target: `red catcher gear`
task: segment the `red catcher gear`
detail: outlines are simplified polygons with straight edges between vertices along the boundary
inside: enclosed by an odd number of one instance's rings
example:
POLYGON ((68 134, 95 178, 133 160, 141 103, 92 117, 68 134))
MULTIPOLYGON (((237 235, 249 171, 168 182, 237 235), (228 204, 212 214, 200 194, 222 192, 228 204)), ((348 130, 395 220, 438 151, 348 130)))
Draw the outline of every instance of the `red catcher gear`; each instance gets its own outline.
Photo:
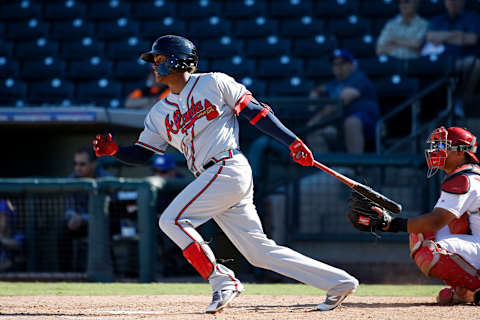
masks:
POLYGON ((448 225, 451 234, 471 234, 471 231, 469 225, 469 215, 468 213, 464 213, 460 218, 455 219, 451 222, 448 225))
POLYGON ((475 153, 477 148, 477 140, 475 136, 465 129, 458 127, 449 127, 447 130, 444 126, 434 129, 426 142, 429 144, 429 149, 425 149, 425 155, 428 168, 427 177, 430 178, 438 171, 436 170, 443 168, 449 151, 457 151, 466 152, 471 159, 470 163, 480 163, 475 153))
POLYGON ((193 242, 183 250, 183 255, 187 260, 199 273, 204 279, 208 279, 214 269, 215 260, 214 259, 210 249, 207 245, 201 245, 197 242, 193 242))

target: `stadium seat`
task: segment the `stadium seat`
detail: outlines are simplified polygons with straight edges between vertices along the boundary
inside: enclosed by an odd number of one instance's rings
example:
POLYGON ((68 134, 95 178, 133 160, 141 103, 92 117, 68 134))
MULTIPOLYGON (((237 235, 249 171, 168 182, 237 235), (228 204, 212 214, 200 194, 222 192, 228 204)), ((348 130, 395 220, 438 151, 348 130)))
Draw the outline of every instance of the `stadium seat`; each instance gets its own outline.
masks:
POLYGON ((397 1, 387 0, 371 0, 367 1, 360 1, 360 6, 358 10, 358 14, 363 16, 374 17, 395 17, 398 13, 398 5, 397 1))
POLYGON ((3 39, 5 37, 6 33, 6 24, 0 24, 0 39, 3 39))
POLYGON ((453 61, 450 57, 442 56, 428 56, 415 59, 411 59, 407 60, 406 76, 411 77, 433 77, 438 78, 449 75, 453 70, 453 61))
POLYGON ((304 79, 297 76, 286 79, 270 81, 269 83, 268 90, 269 96, 282 96, 287 97, 291 96, 308 97, 308 96, 314 85, 313 81, 304 79))
POLYGON ((74 94, 74 85, 68 81, 57 78, 40 82, 31 83, 30 87, 30 92, 28 98, 29 103, 42 105, 44 104, 69 105, 74 94))
POLYGON ((230 34, 231 26, 231 22, 224 19, 222 19, 217 16, 212 16, 205 19, 197 19, 189 23, 188 32, 188 36, 193 39, 204 38, 210 38, 217 37, 230 34))
POLYGON ((266 1, 262 0, 235 0, 233 1, 225 1, 224 7, 222 11, 224 16, 231 19, 243 19, 253 17, 263 16, 267 15, 267 6, 266 1))
POLYGON ((375 57, 376 53, 375 46, 376 48, 376 41, 373 36, 367 34, 362 36, 353 38, 345 38, 341 40, 341 47, 348 50, 357 58, 361 58, 365 57, 366 58, 375 57))
POLYGON ((380 79, 374 81, 374 85, 377 92, 377 94, 380 99, 385 98, 400 98, 405 99, 410 96, 411 96, 418 90, 419 84, 417 79, 404 77, 398 74, 394 74, 394 75, 380 79))
POLYGON ((311 78, 317 81, 324 82, 325 80, 329 80, 333 79, 332 66, 331 62, 327 59, 308 59, 305 63, 305 70, 304 75, 309 78, 311 78))
POLYGON ((353 14, 345 18, 329 20, 327 24, 329 32, 336 35, 340 37, 352 37, 361 35, 369 33, 370 29, 370 21, 365 18, 353 14))
POLYGON ((174 1, 162 0, 154 0, 156 1, 144 2, 137 2, 133 4, 133 11, 131 17, 137 20, 157 20, 161 17, 170 16, 174 16, 176 7, 174 1))
POLYGON ((24 62, 20 75, 22 79, 36 80, 49 79, 56 77, 61 77, 64 75, 66 67, 64 61, 60 61, 54 57, 46 57, 42 60, 28 60, 24 62))
POLYGON ((94 56, 86 60, 72 61, 69 65, 69 69, 66 76, 70 79, 79 80, 89 80, 98 79, 110 75, 113 69, 111 61, 106 61, 98 56, 94 56))
POLYGON ((201 58, 198 62, 197 68, 196 72, 202 73, 203 72, 210 72, 212 71, 209 66, 210 64, 208 59, 205 59, 201 58))
POLYGON ((139 23, 122 17, 115 21, 103 22, 99 22, 97 25, 96 35, 99 39, 108 40, 119 39, 123 39, 127 37, 136 36, 139 31, 139 23))
POLYGON ((87 16, 89 20, 115 20, 124 17, 128 17, 130 13, 130 4, 123 2, 119 0, 109 0, 111 1, 104 2, 100 1, 96 2, 96 1, 90 3, 88 13, 87 11, 87 16))
POLYGON ((225 36, 218 38, 214 39, 210 39, 202 41, 198 47, 201 57, 206 58, 223 58, 241 54, 242 53, 243 43, 241 40, 236 39, 229 36, 225 36))
POLYGON ((75 18, 75 19, 67 21, 55 22, 53 24, 51 35, 52 38, 58 40, 64 40, 69 41, 81 38, 88 37, 92 37, 94 34, 94 25, 83 19, 79 18, 75 18))
POLYGON ((298 38, 299 37, 308 37, 318 35, 324 33, 324 22, 312 16, 306 15, 305 16, 293 18, 286 19, 282 19, 280 26, 280 30, 279 34, 284 37, 298 38))
POLYGON ((8 57, 12 55, 13 49, 13 43, 4 41, 4 40, 0 38, 0 56, 4 56, 8 57))
POLYGON ((9 58, 5 56, 0 56, 0 79, 13 78, 15 78, 19 72, 19 62, 17 61, 13 61, 9 58))
POLYGON ((141 63, 139 59, 138 61, 118 61, 115 65, 113 73, 113 78, 123 81, 127 81, 143 80, 147 78, 148 73, 152 71, 151 67, 146 63, 141 63))
POLYGON ((247 87, 248 90, 257 98, 265 97, 266 95, 266 84, 263 80, 253 78, 249 76, 244 77, 239 79, 235 79, 247 87))
POLYGON ((57 56, 59 51, 59 44, 53 41, 49 41, 44 38, 39 38, 32 41, 22 41, 17 43, 15 53, 15 57, 19 59, 37 59, 48 56, 57 56))
POLYGON ((179 2, 178 7, 177 15, 182 18, 188 20, 192 19, 203 18, 211 16, 221 16, 221 2, 217 1, 205 0, 195 0, 193 1, 183 1, 179 2))
POLYGON ((359 68, 363 71, 368 75, 374 77, 388 77, 394 74, 403 74, 404 64, 405 61, 397 59, 384 55, 376 57, 368 58, 362 59, 364 58, 357 59, 358 64, 359 68))
POLYGON ((122 60, 126 60, 135 61, 140 55, 142 53, 150 50, 151 44, 148 42, 140 39, 136 37, 130 37, 130 38, 117 41, 108 41, 106 49, 106 55, 109 59, 122 60))
POLYGON ((267 18, 263 16, 257 16, 259 17, 248 19, 244 19, 238 20, 234 22, 233 33, 236 37, 241 38, 250 38, 265 37, 271 35, 276 34, 278 29, 278 22, 275 20, 267 18))
POLYGON ((27 87, 26 83, 16 80, 12 78, 1 79, 0 86, 0 104, 6 106, 15 106, 19 100, 21 101, 25 99, 27 91, 27 87))
POLYGON ((270 2, 269 14, 273 17, 281 18, 284 17, 290 17, 307 15, 311 13, 313 8, 312 1, 310 0, 278 0, 270 2))
POLYGON ((142 22, 142 26, 140 34, 143 38, 153 40, 158 37, 167 34, 186 34, 186 23, 183 21, 173 17, 165 17, 159 21, 150 21, 142 22))
POLYGON ((304 39, 303 38, 294 40, 293 49, 293 55, 297 57, 322 57, 329 56, 332 51, 337 45, 337 41, 333 39, 329 39, 324 35, 320 34, 313 37, 308 38, 304 39))
POLYGON ((76 18, 84 18, 86 13, 86 8, 85 4, 77 1, 72 0, 68 0, 61 3, 47 3, 45 6, 44 19, 49 20, 73 20, 76 18))
POLYGON ((9 23, 7 27, 7 39, 16 40, 14 41, 23 40, 35 39, 41 37, 46 37, 48 34, 48 30, 49 28, 48 23, 41 21, 36 18, 32 18, 24 21, 9 23))
POLYGON ((277 36, 273 35, 264 38, 256 39, 250 39, 248 40, 246 53, 248 57, 271 57, 280 56, 284 54, 288 54, 290 47, 290 41, 285 39, 281 39, 277 36))
POLYGON ((288 56, 284 55, 278 58, 263 59, 259 59, 257 65, 257 76, 261 78, 274 78, 283 77, 283 78, 301 74, 302 72, 302 61, 288 56))
POLYGON ((79 83, 77 86, 77 94, 76 101, 83 103, 92 104, 98 106, 111 107, 115 108, 121 106, 120 101, 123 100, 122 87, 120 83, 104 78, 98 80, 79 83))
MULTIPOLYGON (((136 89, 138 88, 142 88, 145 86, 146 82, 146 80, 144 79, 142 80, 126 81, 122 81, 122 97, 126 97, 125 98, 136 89)), ((122 101, 121 105, 123 106, 124 104, 122 101)))
POLYGON ((357 11, 358 6, 358 2, 354 0, 347 0, 343 1, 335 0, 324 0, 322 1, 317 1, 313 11, 315 15, 324 18, 330 18, 334 17, 339 18, 344 17, 348 15, 357 11))
MULTIPOLYGON (((427 19, 439 15, 445 14, 446 10, 444 5, 444 1, 434 0, 423 0, 425 1, 420 1, 419 10, 419 15, 422 17, 427 19)), ((469 2, 470 1, 467 1, 467 6, 469 2)))
POLYGON ((227 58, 221 59, 216 59, 211 62, 211 71, 216 72, 222 72, 230 75, 236 78, 236 77, 253 76, 255 71, 255 65, 254 61, 246 58, 239 55, 235 55, 235 56, 227 58))
POLYGON ((5 0, 0 8, 1 9, 0 14, 0 21, 6 21, 25 20, 33 18, 37 18, 41 17, 41 6, 38 4, 31 1, 15 1, 15 3, 9 3, 8 5, 5 0))
POLYGON ((374 37, 378 38, 378 37, 386 24, 389 20, 388 18, 379 18, 375 19, 372 19, 371 28, 371 33, 374 37))
POLYGON ((75 60, 81 59, 85 59, 85 57, 98 56, 102 56, 104 51, 104 42, 100 41, 96 41, 90 37, 86 37, 79 39, 73 39, 73 41, 63 41, 61 47, 61 55, 64 59, 75 60))

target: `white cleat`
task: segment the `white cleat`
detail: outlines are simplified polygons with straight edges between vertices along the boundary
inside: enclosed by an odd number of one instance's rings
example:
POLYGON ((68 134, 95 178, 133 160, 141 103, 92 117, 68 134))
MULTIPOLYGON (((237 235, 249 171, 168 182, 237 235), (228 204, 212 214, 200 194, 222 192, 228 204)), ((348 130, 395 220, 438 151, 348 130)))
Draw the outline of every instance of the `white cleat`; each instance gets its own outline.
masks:
POLYGON ((321 311, 325 311, 332 310, 339 306, 343 301, 349 295, 353 292, 353 290, 348 292, 343 295, 338 296, 330 295, 327 293, 325 301, 317 306, 317 309, 321 311))
POLYGON ((213 293, 213 296, 211 304, 206 308, 206 313, 208 313, 213 314, 217 312, 221 312, 224 308, 228 306, 232 300, 240 295, 240 291, 232 290, 218 290, 213 293))

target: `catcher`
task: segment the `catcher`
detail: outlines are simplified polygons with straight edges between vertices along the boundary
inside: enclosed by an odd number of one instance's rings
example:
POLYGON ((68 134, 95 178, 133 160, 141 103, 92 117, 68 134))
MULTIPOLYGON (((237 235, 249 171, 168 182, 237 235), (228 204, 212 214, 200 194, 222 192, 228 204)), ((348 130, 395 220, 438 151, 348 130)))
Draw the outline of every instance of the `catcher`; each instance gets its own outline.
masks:
POLYGON ((406 219, 397 217, 393 218, 389 212, 355 192, 352 193, 348 215, 349 220, 356 229, 363 231, 410 232, 410 253, 416 264, 425 275, 441 279, 451 287, 442 289, 437 296, 438 304, 450 304, 473 303, 480 306, 480 171, 479 160, 475 154, 477 147, 476 137, 467 130, 457 127, 440 127, 433 131, 427 141, 430 147, 424 151, 428 168, 427 178, 431 177, 440 169, 447 174, 442 183, 440 196, 432 212, 417 217, 406 219))

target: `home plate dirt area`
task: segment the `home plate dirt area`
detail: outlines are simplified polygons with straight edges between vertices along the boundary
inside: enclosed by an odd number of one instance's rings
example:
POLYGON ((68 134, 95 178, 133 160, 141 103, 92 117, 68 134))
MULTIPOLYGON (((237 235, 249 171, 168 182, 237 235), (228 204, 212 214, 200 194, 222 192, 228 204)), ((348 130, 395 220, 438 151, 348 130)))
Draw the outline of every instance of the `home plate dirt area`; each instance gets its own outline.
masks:
POLYGON ((479 318, 480 308, 472 305, 450 306, 436 306, 434 297, 379 297, 349 296, 341 306, 334 310, 325 312, 314 311, 317 304, 321 302, 323 296, 286 296, 242 295, 235 299, 230 306, 220 313, 213 315, 205 314, 204 310, 212 298, 206 295, 158 295, 156 296, 10 296, 0 297, 0 319, 36 319, 74 319, 78 320, 97 319, 183 319, 191 320, 198 319, 299 319, 303 320, 314 319, 430 319, 434 320, 443 319, 457 320, 466 319, 471 320, 479 318))

